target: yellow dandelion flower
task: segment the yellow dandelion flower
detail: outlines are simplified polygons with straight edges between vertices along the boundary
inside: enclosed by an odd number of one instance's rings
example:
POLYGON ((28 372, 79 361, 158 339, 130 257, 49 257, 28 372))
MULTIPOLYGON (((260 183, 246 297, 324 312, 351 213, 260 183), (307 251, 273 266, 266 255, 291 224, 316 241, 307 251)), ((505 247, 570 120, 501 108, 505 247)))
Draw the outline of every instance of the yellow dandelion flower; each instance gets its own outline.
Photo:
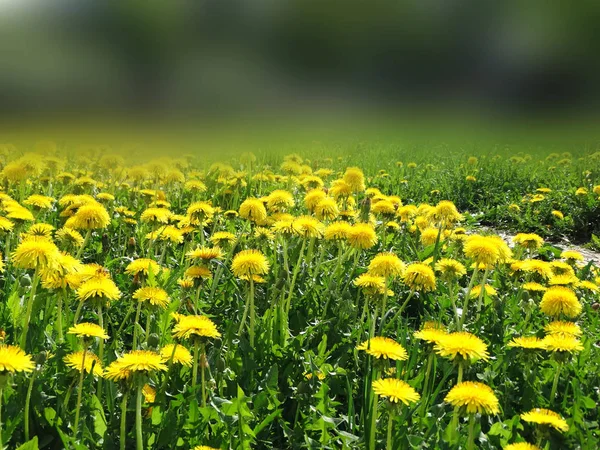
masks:
POLYGON ((166 364, 171 360, 174 363, 180 364, 188 367, 192 367, 193 359, 192 355, 188 349, 181 345, 177 344, 169 344, 160 349, 160 354, 166 364))
POLYGON ((11 259, 16 267, 27 269, 44 268, 51 268, 55 266, 60 256, 60 252, 54 243, 44 238, 37 237, 33 237, 20 243, 12 254, 11 259))
POLYGON ((384 337, 374 337, 357 346, 357 350, 364 350, 366 353, 379 359, 402 360, 408 359, 408 355, 403 346, 392 339, 384 337))
POLYGON ((489 360, 489 355, 487 351, 487 344, 476 336, 468 332, 453 332, 441 337, 433 349, 441 356, 451 360, 459 358, 473 362, 475 362, 481 359, 485 361, 489 360))
POLYGON ((581 336, 582 332, 581 328, 575 323, 566 321, 554 321, 544 326, 545 332, 550 335, 553 334, 565 334, 573 336, 581 336))
POLYGON ((95 338, 108 339, 109 337, 106 333, 104 329, 100 326, 96 324, 84 322, 81 322, 69 328, 68 334, 72 334, 82 338, 95 338))
POLYGON ((155 287, 144 287, 135 291, 132 297, 140 302, 148 302, 150 305, 160 307, 158 308, 164 309, 170 303, 170 299, 166 291, 161 288, 155 287))
POLYGON ((507 345, 508 347, 528 349, 544 349, 544 344, 543 346, 542 340, 536 337, 518 337, 512 339, 507 345))
POLYGON ((89 203, 82 206, 78 209, 74 216, 71 217, 68 222, 70 228, 90 230, 95 229, 105 229, 110 223, 110 217, 104 206, 98 203, 94 202, 93 203, 89 203))
POLYGON ((448 258, 442 258, 438 260, 435 266, 435 270, 441 273, 444 278, 452 279, 456 279, 460 278, 466 274, 466 269, 464 265, 458 261, 448 258))
POLYGON ((264 221, 267 217, 267 212, 264 203, 260 199, 254 198, 248 198, 242 202, 239 209, 239 213, 240 217, 250 220, 254 222, 260 222, 264 221))
POLYGON ((253 250, 244 250, 236 254, 233 259, 231 267, 234 274, 237 277, 253 275, 264 275, 268 273, 269 269, 269 264, 265 255, 259 251, 251 249, 253 250))
POLYGON ((166 371, 167 367, 164 363, 160 354, 152 351, 144 350, 135 350, 124 354, 107 367, 104 373, 104 377, 110 380, 116 381, 128 378, 135 373, 149 374, 158 371, 166 371))
POLYGON ((582 261, 584 260, 583 256, 580 252, 571 250, 566 250, 561 253, 560 257, 570 263, 574 263, 578 261, 582 261))
POLYGON ((444 400, 448 403, 455 407, 462 408, 468 414, 473 414, 477 413, 484 414, 497 414, 500 412, 498 399, 491 388, 483 383, 467 381, 455 385, 448 393, 444 400))
POLYGON ((71 368, 80 372, 83 368, 86 373, 92 373, 96 376, 103 376, 103 368, 100 359, 93 353, 89 351, 78 351, 66 355, 63 359, 66 365, 71 368))
POLYGON ((190 251, 185 255, 192 260, 203 260, 208 261, 214 259, 220 259, 224 256, 222 250, 218 247, 199 247, 194 250, 190 251))
POLYGON ((512 238, 514 243, 523 247, 530 250, 535 250, 541 247, 544 242, 543 238, 536 234, 532 233, 519 233, 512 238))
POLYGON ((420 398, 420 396, 408 383, 396 378, 385 378, 373 381, 372 386, 375 393, 393 403, 397 403, 401 402, 406 405, 417 402, 420 398))
POLYGON ((402 262, 398 256, 390 252, 384 252, 376 255, 371 261, 368 268, 369 273, 379 276, 388 277, 394 277, 401 276, 406 268, 406 265, 402 262))
POLYGON ((192 336, 218 338, 222 335, 218 331, 215 324, 207 316, 192 315, 190 316, 180 316, 176 324, 173 329, 173 336, 177 338, 186 339, 192 336))
POLYGON ((538 446, 525 442, 519 442, 521 443, 517 443, 509 444, 503 447, 503 450, 541 450, 538 446))
POLYGON ((378 240, 377 235, 374 229, 370 224, 366 223, 359 223, 352 226, 351 227, 347 234, 347 238, 349 245, 355 248, 362 249, 368 249, 372 247, 376 244, 378 240))
POLYGON ((30 372, 36 367, 30 355, 26 354, 20 347, 9 345, 0 345, 0 375, 6 375, 7 373, 30 372))
POLYGON ((121 292, 113 281, 108 278, 94 278, 83 283, 77 290, 77 296, 80 301, 84 301, 92 299, 103 299, 107 301, 116 300, 121 297, 121 292))
POLYGON ((146 258, 141 258, 133 261, 126 266, 125 272, 130 275, 136 275, 140 274, 148 275, 151 270, 153 274, 157 274, 161 269, 160 265, 156 261, 146 258))
POLYGON ((551 286, 544 294, 541 301, 540 306, 543 313, 553 317, 563 315, 570 318, 578 316, 582 310, 582 306, 576 295, 571 289, 561 286, 551 286))
POLYGON ((412 289, 426 292, 436 290, 436 281, 434 272, 430 266, 422 263, 413 263, 408 265, 402 276, 403 282, 412 289))
POLYGON ((527 422, 551 427, 561 432, 565 432, 568 431, 569 427, 566 421, 557 413, 548 409, 536 408, 520 415, 521 419, 527 422))
POLYGON ((542 344, 545 349, 552 352, 558 352, 575 353, 583 350, 584 348, 582 344, 577 337, 570 334, 564 334, 561 333, 557 334, 549 334, 542 340, 542 344))

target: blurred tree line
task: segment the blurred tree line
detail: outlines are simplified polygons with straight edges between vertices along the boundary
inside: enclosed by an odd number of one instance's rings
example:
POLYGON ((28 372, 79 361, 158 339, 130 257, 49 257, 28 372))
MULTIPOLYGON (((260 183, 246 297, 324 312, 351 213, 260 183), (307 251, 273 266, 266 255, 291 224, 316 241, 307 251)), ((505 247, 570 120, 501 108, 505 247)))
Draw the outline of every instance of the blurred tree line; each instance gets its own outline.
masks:
POLYGON ((524 108, 596 108, 600 92, 596 79, 600 41, 600 2, 587 0, 577 2, 442 0, 287 0, 130 1, 79 1, 36 2, 36 8, 14 5, 0 15, 0 96, 4 113, 37 111, 130 109, 136 111, 153 109, 227 111, 244 106, 277 106, 307 102, 362 102, 398 104, 453 102, 524 108))

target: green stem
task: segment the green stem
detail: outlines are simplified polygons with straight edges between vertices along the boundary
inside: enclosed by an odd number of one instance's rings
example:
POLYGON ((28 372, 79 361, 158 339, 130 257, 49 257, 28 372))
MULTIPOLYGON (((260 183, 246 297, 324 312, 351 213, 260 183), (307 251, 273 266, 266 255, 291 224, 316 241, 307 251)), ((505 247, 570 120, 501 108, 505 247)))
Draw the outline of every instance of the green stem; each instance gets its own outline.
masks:
POLYGON ((479 318, 479 315, 482 308, 482 301, 485 291, 485 287, 488 275, 489 275, 489 268, 486 268, 483 277, 481 284, 480 294, 479 294, 477 310, 477 318, 479 318))
MULTIPOLYGON (((104 330, 103 309, 101 301, 98 305, 98 312, 99 326, 104 330)), ((102 394, 103 378, 98 376, 97 393, 97 397, 100 402, 102 398, 102 394)), ((104 339, 100 338, 99 345, 98 357, 100 361, 103 361, 104 349, 104 339)))
MULTIPOLYGON (((74 324, 75 326, 78 322, 80 316, 84 301, 82 300, 80 300, 77 307, 74 318, 74 324)), ((115 341, 116 343, 116 340, 115 341)))
POLYGON ((60 291, 62 292, 57 293, 58 297, 57 308, 57 317, 58 339, 58 343, 64 343, 63 329, 62 318, 63 320, 62 313, 62 308, 63 302, 64 290, 60 291))
POLYGON ((192 387, 196 387, 197 377, 198 368, 199 354, 199 339, 195 339, 194 346, 194 359, 193 363, 192 382, 192 387))
POLYGON ((120 450, 125 450, 126 446, 126 419, 127 411, 128 391, 125 391, 121 405, 120 431, 120 450))
POLYGON ((87 244, 90 238, 92 230, 90 229, 88 229, 85 236, 84 240, 77 253, 76 256, 77 259, 80 259, 81 256, 85 247, 87 244))
POLYGON ((143 445, 142 422, 142 395, 143 397, 142 391, 143 383, 138 380, 137 392, 136 403, 136 450, 143 450, 144 445, 143 445))
POLYGON ((428 359, 425 377, 424 380, 422 399, 421 414, 423 417, 426 412, 429 398, 428 399, 429 392, 428 394, 429 388, 429 380, 434 358, 434 354, 432 350, 429 354, 428 359))
POLYGON ((392 323, 394 323, 402 313, 408 304, 410 300, 414 294, 415 290, 411 290, 405 301, 401 306, 394 316, 391 322, 392 323))
POLYGON ((254 281, 251 276, 249 282, 250 283, 249 290, 249 299, 250 307, 249 305, 250 310, 249 315, 250 313, 250 344, 251 348, 254 348, 255 336, 255 330, 256 314, 254 300, 255 295, 254 294, 254 281))
POLYGON ((467 450, 473 450, 474 448, 474 438, 475 438, 474 434, 475 426, 475 414, 470 414, 469 416, 468 435, 467 446, 467 450))
POLYGON ((147 316, 146 321, 145 340, 146 343, 148 343, 149 338, 150 334, 151 322, 151 313, 149 309, 147 309, 146 312, 147 316))
POLYGON ((297 262, 295 266, 292 278, 288 295, 285 305, 285 311, 289 316, 290 305, 291 307, 291 302, 297 277, 304 258, 303 257, 306 243, 306 239, 303 239, 298 258, 297 262))
POLYGON ((83 382, 85 371, 85 361, 87 352, 87 348, 84 347, 83 352, 82 360, 82 364, 80 372, 80 376, 78 385, 78 389, 76 410, 74 428, 75 437, 77 436, 78 432, 81 405, 82 395, 83 382))
MULTIPOLYGON (((37 370, 34 370, 30 380, 26 396, 26 400, 24 414, 24 422, 25 440, 29 442, 29 435, 30 437, 29 428, 30 404, 31 397, 35 378, 36 378, 37 370)), ((2 448, 0 445, 0 449, 2 448)))
POLYGON ((555 374, 552 387, 549 401, 551 405, 554 401, 557 389, 560 373, 561 373, 562 365, 563 364, 559 363, 557 368, 555 374))
POLYGON ((392 450, 393 448, 392 444, 393 444, 392 434, 393 428, 393 421, 395 413, 395 408, 393 405, 390 409, 388 416, 387 436, 386 445, 386 450, 392 450))
POLYGON ((25 351, 26 342, 33 306, 36 291, 39 280, 39 266, 35 268, 34 276, 32 282, 31 289, 27 305, 26 313, 24 321, 23 326, 20 343, 20 347, 25 351))
POLYGON ((474 270, 465 295, 463 309, 458 328, 458 331, 461 331, 467 314, 467 310, 471 291, 478 273, 478 266, 474 270))
POLYGON ((206 357, 205 346, 204 341, 201 345, 200 349, 201 355, 200 353, 201 373, 201 388, 202 402, 201 400, 202 407, 206 407, 206 388, 205 375, 206 357))
POLYGON ((138 326, 141 310, 141 301, 138 301, 136 312, 134 325, 133 342, 133 350, 137 349, 138 334, 139 324, 138 326))
POLYGON ((373 393, 373 398, 371 416, 371 421, 369 433, 370 434, 369 439, 369 450, 376 450, 376 430, 377 422, 378 400, 378 395, 373 393))

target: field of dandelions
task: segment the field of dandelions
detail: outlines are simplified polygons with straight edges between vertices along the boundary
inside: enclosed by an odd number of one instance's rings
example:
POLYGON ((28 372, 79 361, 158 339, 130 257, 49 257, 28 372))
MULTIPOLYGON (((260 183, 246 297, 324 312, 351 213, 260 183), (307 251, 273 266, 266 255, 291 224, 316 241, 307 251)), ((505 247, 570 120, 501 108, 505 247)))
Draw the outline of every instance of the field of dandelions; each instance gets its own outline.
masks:
POLYGON ((576 252, 557 247, 557 238, 591 241, 600 233, 600 152, 561 153, 461 152, 403 152, 391 146, 348 152, 243 153, 220 161, 191 154, 152 158, 141 154, 114 154, 102 148, 72 151, 47 144, 24 150, 9 145, 0 147, 0 287, 3 295, 0 310, 0 448, 15 449, 405 449, 599 449, 600 359, 599 268, 576 252), (511 231, 515 237, 506 242, 489 227, 511 231))

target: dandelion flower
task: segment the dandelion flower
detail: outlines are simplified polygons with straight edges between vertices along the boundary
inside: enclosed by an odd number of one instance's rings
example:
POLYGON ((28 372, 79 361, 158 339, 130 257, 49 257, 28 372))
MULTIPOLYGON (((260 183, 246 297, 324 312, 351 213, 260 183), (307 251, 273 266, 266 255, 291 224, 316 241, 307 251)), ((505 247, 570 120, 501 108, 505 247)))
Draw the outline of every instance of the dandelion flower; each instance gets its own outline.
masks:
POLYGON ((103 376, 103 371, 100 359, 93 353, 89 351, 85 351, 85 362, 84 359, 84 351, 78 351, 66 355, 63 359, 66 365, 71 368, 81 372, 83 366, 86 373, 91 373, 93 370, 93 374, 97 376, 103 376))
POLYGON ((539 248, 543 245, 544 241, 539 235, 532 233, 519 233, 512 238, 514 243, 523 247, 530 250, 535 250, 539 248))
POLYGON ((581 352, 584 348, 582 344, 578 338, 572 335, 568 334, 549 334, 541 341, 544 349, 552 352, 571 353, 581 352))
POLYGON ((110 217, 104 206, 99 203, 94 202, 81 206, 70 220, 69 224, 71 228, 78 229, 92 230, 93 229, 102 229, 107 227, 110 222, 110 217))
POLYGON ((458 261, 448 258, 442 258, 438 260, 435 266, 435 270, 441 273, 443 277, 450 279, 456 279, 460 278, 466 274, 466 269, 464 265, 458 261))
POLYGON ((372 247, 376 244, 378 240, 377 235, 375 231, 371 225, 366 223, 359 223, 352 226, 348 232, 347 237, 348 242, 352 247, 360 249, 368 249, 372 247))
POLYGON ((265 255, 259 251, 251 249, 252 250, 244 250, 236 254, 232 262, 232 270, 235 276, 240 277, 246 275, 264 275, 268 273, 269 267, 268 261, 265 255))
POLYGON ((384 252, 376 255, 370 262, 368 270, 370 274, 386 277, 394 277, 402 275, 407 266, 402 262, 398 256, 390 252, 384 252))
POLYGON ((489 355, 487 351, 487 345, 478 337, 468 332, 455 332, 444 335, 437 343, 434 348, 437 353, 441 356, 452 360, 459 358, 473 362, 483 359, 485 361, 489 360, 489 355))
POLYGON ((163 361, 167 363, 172 357, 172 362, 175 363, 190 367, 192 366, 193 360, 192 356, 188 349, 181 345, 175 344, 169 344, 160 349, 160 354, 163 359, 163 361), (173 352, 174 348, 175 350, 174 354, 173 352))
POLYGON ((121 297, 121 292, 113 281, 108 278, 94 278, 82 284, 77 290, 77 297, 82 301, 90 299, 96 299, 100 298, 108 300, 116 300, 121 297))
POLYGON ((185 255, 192 260, 202 260, 209 261, 213 259, 219 259, 223 257, 223 251, 218 247, 199 247, 194 250, 190 251, 185 255))
POLYGON ((318 220, 310 216, 300 216, 293 221, 292 226, 295 234, 302 237, 307 238, 319 238, 323 236, 324 229, 324 225, 318 220))
POLYGON ((543 349, 545 348, 542 340, 536 337, 518 337, 513 339, 506 345, 509 347, 521 348, 526 349, 543 349))
POLYGON ((218 331, 215 324, 207 316, 192 315, 190 316, 180 316, 176 324, 173 329, 173 337, 186 339, 192 336, 218 338, 222 335, 218 331))
POLYGON ((133 298, 141 302, 148 302, 151 306, 156 306, 162 309, 166 308, 170 301, 170 299, 166 291, 161 288, 155 287, 144 287, 134 291, 133 298))
POLYGON ((141 273, 147 276, 151 270, 153 274, 157 274, 161 269, 159 264, 153 260, 146 258, 141 258, 135 260, 128 264, 125 270, 126 273, 132 275, 137 275, 141 273))
POLYGON ((82 338, 95 338, 108 339, 109 337, 106 333, 104 329, 100 326, 96 324, 84 322, 81 322, 69 328, 68 334, 72 334, 82 338))
POLYGON ((445 398, 445 402, 449 403, 455 407, 464 408, 467 414, 473 414, 477 413, 484 414, 498 414, 500 410, 499 407, 499 402, 492 389, 483 383, 467 381, 455 385, 449 392, 445 398))
POLYGON ((34 370, 35 365, 31 358, 31 356, 27 354, 19 347, 10 345, 0 345, 0 375, 6 375, 7 373, 26 372, 30 372, 34 370))
POLYGON ((576 323, 565 321, 553 321, 545 326, 544 329, 547 334, 565 334, 575 336, 579 336, 583 333, 581 329, 576 323))
POLYGON ((52 267, 57 263, 60 253, 55 244, 44 238, 35 237, 27 240, 20 243, 11 255, 14 265, 19 268, 30 269, 52 267))
POLYGON ((412 289, 427 292, 435 290, 436 286, 436 282, 435 275, 431 267, 422 263, 413 263, 408 265, 402 277, 405 284, 412 289))
POLYGON ((540 408, 536 408, 528 412, 520 415, 521 419, 527 422, 532 423, 549 426, 561 432, 565 432, 568 431, 569 427, 566 421, 557 413, 553 411, 546 409, 540 408))
POLYGON ((247 198, 240 206, 239 211, 240 217, 256 222, 260 222, 264 221, 267 217, 267 212, 264 203, 260 199, 254 198, 247 198))
POLYGON ((554 317, 562 315, 571 318, 578 316, 582 312, 582 307, 575 294, 571 289, 561 286, 553 286, 546 291, 543 296, 540 305, 542 312, 550 316, 554 317))
POLYGON ((503 450, 541 450, 538 446, 525 442, 519 442, 521 443, 517 443, 509 444, 503 447, 503 450))
POLYGON ((357 346, 357 350, 364 350, 366 353, 379 359, 402 360, 408 359, 408 355, 403 346, 392 339, 384 337, 374 337, 357 346))
POLYGON ((104 377, 110 380, 116 381, 126 379, 135 373, 141 373, 147 375, 153 372, 160 371, 166 371, 167 367, 164 363, 161 355, 155 352, 146 350, 136 350, 124 354, 108 366, 105 371, 104 377))
POLYGON ((392 403, 397 403, 401 402, 407 405, 410 403, 414 403, 420 399, 420 395, 409 385, 405 382, 396 378, 386 378, 377 380, 372 383, 373 391, 378 395, 385 398, 392 403))

